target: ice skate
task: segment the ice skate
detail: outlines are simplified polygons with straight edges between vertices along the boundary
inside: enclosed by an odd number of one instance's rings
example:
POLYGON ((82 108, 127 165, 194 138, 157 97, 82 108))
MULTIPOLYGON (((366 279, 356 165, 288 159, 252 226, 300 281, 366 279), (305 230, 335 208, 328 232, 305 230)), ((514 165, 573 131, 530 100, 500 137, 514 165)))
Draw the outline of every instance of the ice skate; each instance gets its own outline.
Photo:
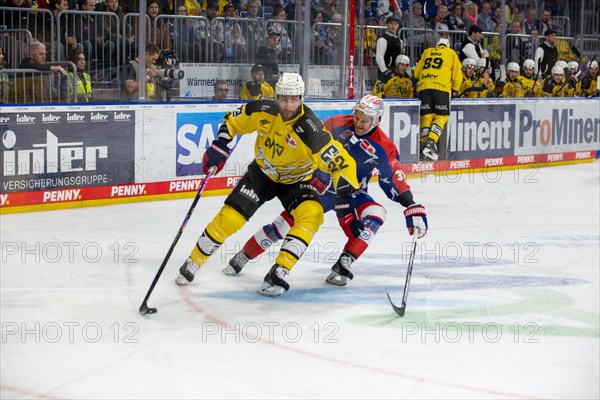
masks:
POLYGON ((439 151, 438 147, 436 143, 433 139, 429 138, 426 143, 424 149, 421 153, 427 158, 434 161, 437 161, 439 157, 439 151))
POLYGON ((250 259, 246 253, 242 250, 235 255, 230 260, 228 264, 222 271, 225 275, 234 276, 240 273, 243 267, 247 264, 250 259))
POLYGON ((180 274, 175 279, 176 283, 181 286, 186 285, 192 282, 194 278, 195 273, 199 270, 200 266, 194 262, 188 257, 184 263, 179 270, 180 274))
POLYGON ((289 271, 285 268, 275 263, 265 277, 262 286, 256 291, 261 295, 271 297, 275 297, 279 296, 290 288, 289 284, 285 281, 285 277, 289 274, 289 271))
POLYGON ((349 280, 353 280, 353 275, 350 269, 351 265, 354 260, 351 256, 343 252, 342 254, 336 263, 332 267, 331 273, 329 275, 326 279, 327 283, 338 286, 345 286, 349 280))

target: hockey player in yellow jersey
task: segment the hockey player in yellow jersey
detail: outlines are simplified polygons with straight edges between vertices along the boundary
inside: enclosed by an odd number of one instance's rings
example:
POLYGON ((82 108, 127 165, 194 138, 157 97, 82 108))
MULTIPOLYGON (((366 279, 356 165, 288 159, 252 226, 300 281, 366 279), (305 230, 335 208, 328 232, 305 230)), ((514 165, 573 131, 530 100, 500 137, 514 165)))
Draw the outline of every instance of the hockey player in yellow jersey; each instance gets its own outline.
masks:
POLYGON ((584 97, 592 97, 594 96, 598 97, 599 88, 598 85, 598 78, 599 66, 598 62, 594 60, 589 63, 587 74, 577 82, 576 95, 584 97))
POLYGON ((524 97, 525 93, 521 82, 518 78, 518 76, 520 69, 519 65, 515 62, 511 62, 507 65, 506 72, 506 83, 504 84, 503 91, 501 97, 508 98, 520 98, 524 97))
POLYGON ((316 168, 329 172, 332 176, 332 184, 339 196, 350 196, 359 186, 357 180, 356 163, 339 142, 334 139, 310 108, 303 104, 304 84, 301 75, 294 73, 284 73, 275 86, 276 99, 252 101, 225 115, 223 124, 219 128, 218 137, 206 151, 203 160, 204 173, 222 169, 230 153, 229 145, 237 134, 257 133, 254 152, 255 158, 231 193, 225 200, 225 205, 208 225, 199 238, 190 255, 180 269, 176 282, 181 286, 193 281, 195 274, 211 255, 215 253, 226 239, 242 227, 265 202, 277 197, 294 220, 294 226, 286 236, 276 259, 258 292, 266 296, 278 296, 290 288, 285 277, 305 251, 324 219, 319 193, 309 182, 316 168))
POLYGON ((437 143, 450 115, 450 96, 453 91, 457 92, 460 88, 462 82, 461 63, 455 51, 450 48, 449 38, 439 38, 436 47, 429 48, 424 51, 413 73, 413 77, 418 80, 417 90, 418 96, 421 100, 420 113, 420 130, 421 140, 425 140, 425 146, 422 152, 424 156, 435 161, 440 157, 437 143))
POLYGON ((252 80, 245 83, 242 87, 240 94, 240 99, 245 100, 273 99, 274 95, 274 89, 265 80, 265 68, 259 64, 255 64, 251 69, 251 76, 252 80))
POLYGON ((458 97, 463 98, 474 98, 485 97, 485 92, 487 92, 487 88, 483 86, 478 86, 479 79, 478 81, 475 71, 476 67, 476 61, 470 58, 465 58, 462 62, 462 66, 463 80, 460 88, 458 97))
POLYGON ((518 77, 523 87, 525 97, 542 97, 542 90, 541 83, 536 79, 535 72, 535 62, 531 59, 526 59, 523 63, 522 70, 522 74, 518 77))
POLYGON ((412 78, 408 75, 407 70, 410 63, 409 57, 405 55, 399 55, 396 59, 396 67, 394 76, 385 83, 380 80, 377 80, 374 86, 373 95, 382 98, 414 98, 414 83, 412 78))
POLYGON ((559 65, 554 65, 551 70, 551 75, 546 78, 543 82, 542 87, 543 97, 573 97, 573 90, 569 88, 568 83, 564 76, 564 68, 559 65))

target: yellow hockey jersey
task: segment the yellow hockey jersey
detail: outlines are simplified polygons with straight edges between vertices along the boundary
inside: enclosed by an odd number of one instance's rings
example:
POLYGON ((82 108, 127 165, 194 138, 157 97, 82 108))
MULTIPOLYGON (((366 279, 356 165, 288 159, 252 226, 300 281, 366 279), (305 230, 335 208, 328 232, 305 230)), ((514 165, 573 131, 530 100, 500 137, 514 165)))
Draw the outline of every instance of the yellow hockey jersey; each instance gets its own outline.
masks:
POLYGON ((531 78, 528 78, 521 74, 518 78, 523 88, 526 97, 542 97, 542 90, 541 83, 531 78))
POLYGON ((240 94, 240 99, 245 100, 273 99, 275 96, 274 90, 272 86, 266 82, 262 82, 258 89, 258 93, 255 95, 252 94, 249 86, 253 86, 258 83, 250 81, 245 83, 242 87, 240 94))
POLYGON ((378 80, 376 82, 373 89, 373 95, 382 98, 414 98, 414 93, 413 82, 408 75, 398 76, 400 75, 394 75, 385 85, 382 81, 378 80))
POLYGON ((317 168, 329 172, 332 176, 333 186, 336 190, 352 188, 359 189, 359 184, 357 180, 356 163, 339 142, 334 140, 330 132, 326 130, 322 122, 307 105, 301 105, 299 115, 288 121, 283 121, 277 104, 271 100, 256 100, 241 106, 234 111, 226 113, 223 124, 219 130, 218 138, 228 143, 238 134, 247 134, 257 131, 254 153, 256 162, 263 172, 272 180, 279 183, 288 184, 309 180, 317 168))
POLYGON ((459 92, 462 81, 461 63, 456 52, 452 49, 442 46, 436 46, 425 50, 422 55, 413 72, 413 77, 418 80, 417 92, 427 89, 433 89, 446 92, 450 94, 453 91, 459 92))

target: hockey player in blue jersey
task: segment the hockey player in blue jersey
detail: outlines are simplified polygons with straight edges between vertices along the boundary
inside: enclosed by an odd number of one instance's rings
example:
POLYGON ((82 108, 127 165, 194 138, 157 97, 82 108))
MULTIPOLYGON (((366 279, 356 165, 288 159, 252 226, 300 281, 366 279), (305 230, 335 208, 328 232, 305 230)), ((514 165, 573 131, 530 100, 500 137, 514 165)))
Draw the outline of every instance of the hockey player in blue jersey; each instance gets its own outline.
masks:
MULTIPOLYGON (((379 126, 383 112, 383 100, 373 95, 366 95, 354 105, 352 114, 334 116, 325 121, 325 126, 336 140, 340 142, 357 163, 357 179, 361 186, 360 190, 352 196, 337 196, 330 187, 330 178, 328 174, 319 170, 315 174, 311 182, 321 194, 321 202, 325 212, 335 210, 339 223, 348 239, 339 258, 332 268, 325 282, 343 287, 352 278, 351 265, 364 253, 385 220, 386 210, 368 194, 368 183, 376 168, 379 172, 379 185, 389 198, 405 207, 404 213, 408 230, 411 235, 416 231, 419 237, 424 237, 428 228, 425 207, 415 203, 411 190, 400 167, 399 155, 396 147, 379 126)), ((249 260, 256 258, 270 247, 273 243, 283 239, 294 223, 293 218, 285 211, 271 223, 261 228, 247 241, 242 250, 233 257, 222 271, 228 275, 237 275, 249 260)))

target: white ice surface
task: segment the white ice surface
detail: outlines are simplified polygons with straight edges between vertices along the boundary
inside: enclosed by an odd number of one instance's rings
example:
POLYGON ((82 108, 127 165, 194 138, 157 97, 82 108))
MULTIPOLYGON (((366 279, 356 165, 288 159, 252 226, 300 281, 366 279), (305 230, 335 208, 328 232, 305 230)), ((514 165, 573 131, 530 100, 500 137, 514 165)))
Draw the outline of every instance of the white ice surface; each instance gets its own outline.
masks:
POLYGON ((401 207, 389 201, 373 182, 370 191, 388 210, 387 220, 365 255, 354 264, 355 279, 346 287, 333 287, 323 282, 345 241, 334 215, 328 214, 310 249, 287 277, 292 288, 279 299, 263 298, 255 292, 274 259, 275 251, 247 266, 239 277, 227 277, 220 269, 258 227, 270 221, 281 209, 277 199, 269 203, 202 268, 192 285, 181 290, 172 281, 200 232, 222 205, 223 197, 202 197, 149 302, 159 313, 142 318, 137 310, 191 203, 191 199, 0 216, 2 253, 1 286, 0 398, 78 399, 119 398, 546 398, 599 398, 600 300, 599 266, 600 228, 600 163, 444 177, 413 177, 410 181, 416 200, 427 206, 430 231, 419 243, 405 317, 394 314, 385 291, 400 305, 405 278, 409 243, 401 207))

